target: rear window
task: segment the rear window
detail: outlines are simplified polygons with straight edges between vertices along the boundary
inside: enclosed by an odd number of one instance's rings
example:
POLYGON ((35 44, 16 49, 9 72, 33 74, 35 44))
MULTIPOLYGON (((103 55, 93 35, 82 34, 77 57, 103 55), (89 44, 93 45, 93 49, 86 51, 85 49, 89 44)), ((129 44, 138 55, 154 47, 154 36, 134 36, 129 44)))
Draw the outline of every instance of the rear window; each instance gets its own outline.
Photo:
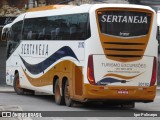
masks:
POLYGON ((151 15, 152 14, 143 12, 127 11, 98 11, 98 19, 101 32, 105 34, 114 36, 127 37, 140 36, 148 34, 149 29, 150 27, 151 19, 151 15))

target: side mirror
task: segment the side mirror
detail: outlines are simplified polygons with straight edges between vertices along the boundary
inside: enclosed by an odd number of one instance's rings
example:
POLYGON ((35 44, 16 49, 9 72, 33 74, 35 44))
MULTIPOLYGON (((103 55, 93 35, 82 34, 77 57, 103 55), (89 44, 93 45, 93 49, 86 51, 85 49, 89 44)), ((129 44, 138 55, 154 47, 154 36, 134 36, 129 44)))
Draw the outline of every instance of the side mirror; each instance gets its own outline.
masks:
POLYGON ((7 37, 7 34, 6 33, 2 33, 1 39, 2 41, 6 41, 7 37))

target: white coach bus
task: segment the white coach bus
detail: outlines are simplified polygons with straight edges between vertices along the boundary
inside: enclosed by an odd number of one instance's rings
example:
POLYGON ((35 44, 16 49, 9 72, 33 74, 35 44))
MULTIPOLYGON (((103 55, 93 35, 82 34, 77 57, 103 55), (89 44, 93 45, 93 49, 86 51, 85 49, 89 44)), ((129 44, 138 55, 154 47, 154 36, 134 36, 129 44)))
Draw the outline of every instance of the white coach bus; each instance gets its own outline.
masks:
POLYGON ((117 101, 123 104, 131 105, 133 108, 135 102, 153 102, 156 94, 157 66, 158 42, 156 38, 157 27, 156 14, 154 10, 146 6, 122 4, 99 4, 91 5, 87 5, 75 6, 49 6, 34 8, 16 18, 12 23, 7 43, 6 79, 6 84, 14 86, 16 94, 34 94, 34 91, 38 91, 56 95, 55 96, 55 102, 58 104, 65 104, 68 106, 72 106, 75 101, 85 102, 90 101, 101 101, 105 103, 107 101, 117 101))

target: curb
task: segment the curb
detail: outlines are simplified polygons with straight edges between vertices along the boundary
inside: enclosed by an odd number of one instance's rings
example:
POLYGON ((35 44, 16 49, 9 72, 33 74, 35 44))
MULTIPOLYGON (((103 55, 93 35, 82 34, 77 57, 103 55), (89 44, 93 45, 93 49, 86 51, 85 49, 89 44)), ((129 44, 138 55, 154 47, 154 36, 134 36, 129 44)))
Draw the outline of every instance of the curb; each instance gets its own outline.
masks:
POLYGON ((0 93, 8 93, 15 92, 13 87, 11 86, 0 86, 0 93))

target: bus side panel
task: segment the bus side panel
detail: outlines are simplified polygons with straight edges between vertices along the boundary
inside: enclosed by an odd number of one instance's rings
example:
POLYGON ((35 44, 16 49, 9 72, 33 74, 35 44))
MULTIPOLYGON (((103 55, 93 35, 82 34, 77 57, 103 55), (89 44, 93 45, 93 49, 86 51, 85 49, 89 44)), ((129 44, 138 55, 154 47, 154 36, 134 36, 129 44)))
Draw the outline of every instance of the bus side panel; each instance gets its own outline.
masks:
MULTIPOLYGON (((60 78, 60 82, 63 78, 64 77, 68 77, 68 79, 72 79, 72 81, 76 80, 76 82, 74 82, 74 86, 79 84, 82 84, 82 68, 84 59, 84 47, 78 47, 83 43, 84 45, 84 41, 52 41, 39 41, 37 44, 37 41, 22 41, 18 48, 15 51, 12 55, 7 62, 7 65, 13 66, 14 63, 15 67, 12 71, 15 72, 17 66, 19 66, 18 71, 20 75, 20 84, 22 88, 30 89, 40 91, 42 92, 53 93, 53 79, 56 75, 60 78), (76 75, 73 79, 73 76, 72 78, 74 71, 73 69, 75 69, 75 74, 79 76, 79 80, 76 75), (11 61, 13 62, 8 62, 11 61)), ((78 95, 82 94, 82 86, 80 87, 81 91, 76 91, 77 92, 73 94, 78 94, 78 95)), ((76 87, 72 88, 75 91, 76 87)), ((14 79, 14 75, 12 75, 13 77, 14 79)))

